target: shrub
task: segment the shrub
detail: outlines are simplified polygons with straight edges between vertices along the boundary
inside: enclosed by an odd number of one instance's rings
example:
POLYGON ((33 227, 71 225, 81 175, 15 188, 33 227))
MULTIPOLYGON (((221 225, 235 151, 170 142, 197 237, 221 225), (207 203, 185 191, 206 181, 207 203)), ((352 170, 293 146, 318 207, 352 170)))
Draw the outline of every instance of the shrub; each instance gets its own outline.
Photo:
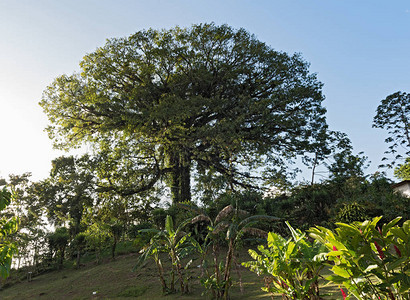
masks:
POLYGON ((364 221, 368 218, 365 211, 365 207, 362 205, 356 202, 351 202, 353 203, 343 203, 342 206, 337 213, 335 219, 337 222, 341 222, 350 223, 356 221, 364 221))
POLYGON ((140 223, 142 224, 133 225, 129 228, 128 232, 129 236, 133 241, 134 246, 136 246, 139 250, 149 243, 151 238, 155 235, 155 233, 148 231, 143 231, 146 229, 153 229, 153 225, 150 223, 140 223))
POLYGON ((335 264, 330 268, 334 274, 326 279, 336 284, 343 284, 348 291, 348 299, 352 295, 358 299, 396 299, 410 299, 410 247, 409 243, 410 231, 410 220, 404 221, 402 228, 396 225, 401 218, 397 218, 380 228, 376 226, 382 217, 377 217, 370 221, 356 222, 350 224, 336 223, 337 227, 335 231, 322 227, 310 228, 310 235, 328 248, 327 258, 335 264))
POLYGON ((320 270, 325 266, 322 263, 324 258, 321 253, 325 250, 324 246, 317 242, 311 243, 307 240, 306 236, 299 230, 295 230, 286 222, 292 234, 290 238, 286 239, 275 233, 270 232, 268 235, 268 249, 261 245, 258 248, 259 252, 250 249, 249 252, 254 261, 246 262, 243 265, 259 275, 264 275, 266 287, 261 289, 269 293, 278 293, 282 294, 283 299, 320 299, 318 279, 320 270))

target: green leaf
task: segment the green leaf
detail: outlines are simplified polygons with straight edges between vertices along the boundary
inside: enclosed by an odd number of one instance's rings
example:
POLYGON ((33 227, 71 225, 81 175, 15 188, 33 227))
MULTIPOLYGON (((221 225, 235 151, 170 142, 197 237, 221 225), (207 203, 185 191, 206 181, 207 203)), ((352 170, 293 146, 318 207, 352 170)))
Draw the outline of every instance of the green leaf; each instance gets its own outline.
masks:
POLYGON ((334 266, 332 269, 332 270, 335 274, 344 278, 351 278, 351 276, 347 270, 346 269, 339 266, 334 266))
POLYGON ((394 219, 387 224, 385 224, 382 228, 382 232, 383 236, 387 236, 387 234, 391 228, 397 224, 402 218, 403 217, 398 217, 394 219))
POLYGON ((347 232, 353 236, 358 235, 360 235, 360 232, 358 228, 352 225, 343 223, 334 223, 341 229, 342 229, 347 232))
POLYGON ((366 274, 369 273, 374 270, 379 268, 379 266, 375 264, 371 265, 370 265, 362 272, 366 274))
POLYGON ((402 227, 404 232, 408 235, 410 234, 410 220, 406 220, 403 224, 403 226, 402 227))
POLYGON ((346 278, 341 276, 335 275, 331 275, 325 278, 325 279, 334 283, 338 284, 342 283, 346 281, 346 278))
POLYGON ((403 242, 407 243, 409 239, 409 235, 402 229, 404 228, 393 227, 395 228, 391 228, 390 231, 394 236, 400 238, 403 242))
POLYGON ((167 232, 171 235, 175 234, 174 233, 174 229, 172 217, 169 215, 166 216, 165 228, 167 232))
POLYGON ((386 264, 386 267, 387 271, 391 271, 396 269, 402 266, 403 267, 405 267, 406 263, 408 264, 409 262, 409 258, 407 257, 402 257, 396 260, 386 264))
POLYGON ((339 251, 332 251, 328 253, 327 254, 328 257, 340 256, 344 254, 344 251, 337 250, 339 251))
POLYGON ((291 241, 288 245, 286 251, 286 256, 287 258, 291 258, 296 245, 295 243, 291 241))

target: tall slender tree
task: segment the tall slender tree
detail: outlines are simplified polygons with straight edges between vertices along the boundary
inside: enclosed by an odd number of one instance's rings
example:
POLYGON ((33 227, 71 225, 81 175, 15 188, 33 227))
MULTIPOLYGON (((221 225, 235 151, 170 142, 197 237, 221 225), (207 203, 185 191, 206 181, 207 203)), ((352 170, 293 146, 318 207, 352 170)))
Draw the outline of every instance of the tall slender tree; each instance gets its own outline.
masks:
MULTIPOLYGON (((376 114, 373 120, 373 127, 388 130, 388 136, 384 141, 390 145, 385 153, 394 155, 386 165, 387 167, 391 167, 396 164, 397 160, 402 159, 404 154, 406 157, 410 156, 410 94, 403 92, 397 92, 386 97, 377 108, 376 114)), ((388 161, 387 157, 382 159, 388 161)))

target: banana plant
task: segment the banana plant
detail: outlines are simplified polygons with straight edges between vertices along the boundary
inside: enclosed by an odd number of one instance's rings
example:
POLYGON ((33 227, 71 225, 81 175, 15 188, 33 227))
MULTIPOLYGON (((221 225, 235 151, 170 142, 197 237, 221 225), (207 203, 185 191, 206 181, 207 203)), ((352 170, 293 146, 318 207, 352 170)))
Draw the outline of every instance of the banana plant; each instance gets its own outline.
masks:
MULTIPOLYGON (((249 216, 249 213, 229 205, 222 209, 213 221, 202 209, 194 208, 184 205, 179 205, 182 207, 198 213, 198 215, 191 219, 191 223, 201 222, 200 221, 208 223, 208 234, 205 239, 204 246, 209 249, 212 244, 212 253, 214 262, 214 274, 210 275, 208 279, 204 281, 204 285, 211 289, 213 297, 219 299, 229 299, 229 290, 231 286, 231 271, 232 263, 235 258, 235 249, 238 243, 245 234, 261 237, 266 237, 267 233, 260 229, 253 227, 261 221, 277 221, 281 219, 275 217, 264 215, 259 215, 249 216), (219 234, 224 234, 226 240, 228 245, 228 249, 222 267, 218 260, 218 238, 219 234)), ((206 253, 206 249, 202 248, 201 253, 206 253)))
POLYGON ((141 232, 152 233, 156 234, 151 239, 148 245, 147 245, 141 250, 142 254, 139 258, 134 269, 140 267, 143 262, 150 257, 155 261, 157 267, 160 280, 164 293, 172 293, 176 292, 175 284, 177 276, 180 283, 180 287, 181 293, 187 293, 189 290, 188 284, 183 275, 182 261, 181 260, 187 256, 190 252, 191 247, 188 241, 190 238, 190 234, 186 234, 183 229, 189 222, 189 220, 183 222, 176 228, 174 228, 172 217, 167 214, 165 225, 165 229, 161 230, 157 229, 145 229, 139 231, 141 232), (163 265, 159 254, 163 252, 168 253, 171 263, 171 268, 169 286, 165 278, 163 265))

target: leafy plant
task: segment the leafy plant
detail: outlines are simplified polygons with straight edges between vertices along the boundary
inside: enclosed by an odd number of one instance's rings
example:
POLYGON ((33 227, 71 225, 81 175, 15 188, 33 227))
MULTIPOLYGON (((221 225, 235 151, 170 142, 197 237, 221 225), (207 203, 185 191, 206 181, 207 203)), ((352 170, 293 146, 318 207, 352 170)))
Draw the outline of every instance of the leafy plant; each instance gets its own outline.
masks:
POLYGON ((334 275, 328 277, 327 279, 336 284, 342 284, 349 292, 345 299, 369 299, 410 299, 410 247, 409 243, 410 231, 410 220, 405 221, 401 227, 395 225, 400 221, 399 217, 386 224, 381 229, 376 225, 382 217, 377 217, 370 221, 356 222, 350 224, 336 223, 337 227, 335 231, 319 226, 310 229, 311 236, 325 245, 328 251, 327 258, 335 264, 330 267, 334 275))
POLYGON ((322 253, 325 249, 324 246, 317 242, 309 242, 305 234, 298 230, 293 229, 287 221, 286 223, 291 233, 291 237, 286 239, 276 233, 270 232, 267 239, 268 245, 267 249, 263 245, 257 246, 260 253, 250 248, 249 253, 254 260, 242 264, 259 275, 264 275, 266 287, 261 289, 269 293, 281 293, 283 299, 320 299, 318 279, 319 273, 324 266, 322 263, 324 259, 322 253))
POLYGON ((181 260, 188 255, 190 248, 188 242, 190 235, 182 231, 188 222, 188 221, 183 222, 175 229, 172 218, 169 214, 166 218, 164 230, 152 229, 144 229, 140 232, 155 233, 155 234, 151 239, 149 244, 141 251, 142 253, 138 260, 134 269, 138 268, 147 258, 151 257, 155 262, 158 269, 159 277, 164 293, 172 293, 176 292, 175 286, 176 276, 179 278, 181 293, 187 293, 189 289, 187 281, 183 275, 182 262, 181 260), (162 252, 168 253, 171 260, 171 267, 169 288, 165 279, 163 265, 159 255, 162 252))
POLYGON ((205 212, 200 209, 181 204, 180 206, 195 211, 199 214, 191 219, 191 223, 204 222, 208 224, 208 233, 202 246, 196 243, 196 248, 200 254, 203 268, 206 269, 203 264, 207 264, 205 257, 208 250, 212 244, 213 265, 214 273, 206 273, 207 277, 201 281, 205 288, 211 290, 213 297, 219 299, 229 299, 229 291, 231 284, 231 270, 232 264, 235 259, 235 255, 234 251, 237 245, 246 234, 256 236, 265 237, 267 232, 254 227, 259 222, 264 220, 273 221, 279 220, 279 218, 265 215, 257 215, 249 216, 249 212, 235 208, 231 205, 228 205, 219 212, 213 221, 205 212), (218 263, 218 247, 219 237, 223 234, 228 244, 228 247, 224 262, 218 263))

